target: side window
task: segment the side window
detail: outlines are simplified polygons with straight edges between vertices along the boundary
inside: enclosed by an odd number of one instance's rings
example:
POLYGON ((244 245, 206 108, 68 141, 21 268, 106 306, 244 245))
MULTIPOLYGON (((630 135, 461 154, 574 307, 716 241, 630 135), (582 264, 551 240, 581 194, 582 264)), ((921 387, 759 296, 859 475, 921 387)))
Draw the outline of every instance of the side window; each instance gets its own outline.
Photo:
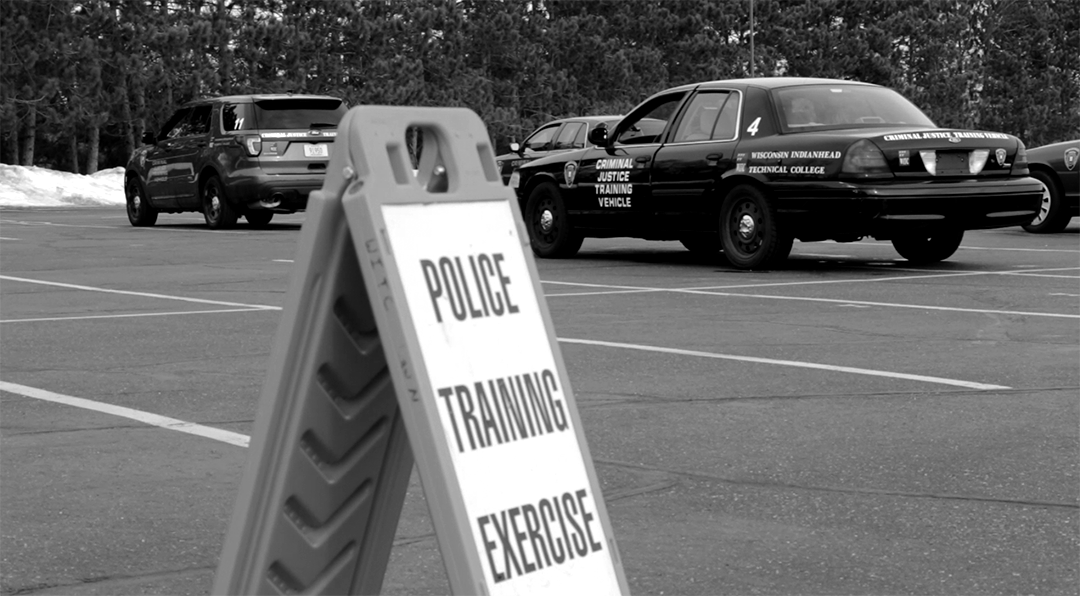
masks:
POLYGON ((194 107, 191 117, 188 121, 188 135, 209 135, 210 129, 211 111, 212 107, 209 103, 194 107))
POLYGON ((586 125, 580 128, 578 132, 573 141, 573 148, 582 148, 586 147, 587 135, 589 127, 586 125))
POLYGON ((229 132, 249 130, 253 130, 256 128, 254 120, 251 114, 251 104, 226 104, 222 107, 221 118, 222 125, 224 132, 229 132))
POLYGON ((741 93, 730 93, 728 98, 721 109, 718 119, 713 132, 712 138, 716 140, 734 140, 737 136, 737 131, 739 107, 741 97, 741 93))
MULTIPOLYGON (((678 126, 673 142, 686 142, 706 140, 716 137, 713 132, 718 122, 721 110, 730 94, 726 92, 702 92, 693 98, 678 126)), ((730 138, 730 134, 722 138, 730 138)))
POLYGON ((574 140, 584 128, 584 123, 566 123, 560 131, 554 145, 554 149, 570 149, 576 147, 574 140))
POLYGON ((181 136, 182 131, 185 127, 184 125, 191 111, 191 107, 185 107, 176 111, 163 126, 158 137, 160 139, 172 139, 181 136))
POLYGON ((621 122, 616 131, 616 144, 639 144, 658 143, 679 104, 683 99, 686 93, 681 92, 671 95, 667 95, 656 98, 644 105, 638 107, 634 112, 621 122))
POLYGON ((525 150, 536 151, 547 151, 551 149, 553 138, 559 127, 559 124, 555 124, 542 128, 526 139, 523 145, 525 150))

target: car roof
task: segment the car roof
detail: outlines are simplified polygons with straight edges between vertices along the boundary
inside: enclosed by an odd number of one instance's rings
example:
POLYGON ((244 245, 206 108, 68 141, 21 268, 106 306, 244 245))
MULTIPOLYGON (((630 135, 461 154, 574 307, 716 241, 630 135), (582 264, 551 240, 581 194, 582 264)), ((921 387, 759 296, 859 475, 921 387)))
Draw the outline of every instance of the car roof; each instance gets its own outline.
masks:
POLYGON ((592 124, 614 120, 618 120, 622 118, 622 115, 602 115, 600 116, 588 116, 570 117, 554 120, 547 123, 548 124, 562 123, 574 121, 575 122, 584 122, 592 124))
POLYGON ((869 83, 851 80, 805 77, 758 77, 756 78, 726 79, 692 83, 668 89, 664 92, 680 90, 690 90, 698 87, 707 88, 719 88, 735 86, 746 87, 752 86, 770 89, 775 89, 785 87, 804 85, 839 84, 869 86, 879 86, 869 83))
POLYGON ((282 99, 323 99, 343 101, 341 98, 327 95, 297 94, 279 93, 277 94, 243 94, 204 98, 190 102, 193 103, 207 102, 216 103, 248 103, 258 101, 282 99))

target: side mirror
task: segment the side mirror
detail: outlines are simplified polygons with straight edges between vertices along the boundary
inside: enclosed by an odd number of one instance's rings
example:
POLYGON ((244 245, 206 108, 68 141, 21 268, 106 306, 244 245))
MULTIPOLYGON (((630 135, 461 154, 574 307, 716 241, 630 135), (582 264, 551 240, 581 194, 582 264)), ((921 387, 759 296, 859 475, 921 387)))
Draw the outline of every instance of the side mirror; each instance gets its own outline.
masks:
POLYGON ((588 134, 588 141, 595 146, 606 146, 607 142, 607 127, 599 126, 591 129, 588 134))
POLYGON ((521 151, 521 147, 519 143, 515 142, 511 142, 509 145, 511 152, 517 153, 520 155, 521 151))
POLYGON ((156 143, 156 136, 154 132, 149 130, 144 132, 141 140, 145 144, 151 145, 156 143))

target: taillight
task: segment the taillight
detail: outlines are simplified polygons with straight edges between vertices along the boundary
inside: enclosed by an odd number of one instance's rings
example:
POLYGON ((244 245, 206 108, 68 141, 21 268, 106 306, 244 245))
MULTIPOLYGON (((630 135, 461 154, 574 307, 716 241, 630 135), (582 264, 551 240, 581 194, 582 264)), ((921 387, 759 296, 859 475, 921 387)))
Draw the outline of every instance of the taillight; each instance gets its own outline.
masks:
POLYGON ((864 139, 854 143, 849 147, 845 156, 841 170, 842 174, 863 178, 887 178, 893 176, 883 152, 869 140, 864 139))
POLYGON ((247 135, 243 137, 243 144, 249 156, 257 156, 261 153, 262 145, 261 137, 257 135, 247 135))
POLYGON ((1016 176, 1026 176, 1030 174, 1026 148, 1022 141, 1018 141, 1018 148, 1016 153, 1014 159, 1010 174, 1016 176))

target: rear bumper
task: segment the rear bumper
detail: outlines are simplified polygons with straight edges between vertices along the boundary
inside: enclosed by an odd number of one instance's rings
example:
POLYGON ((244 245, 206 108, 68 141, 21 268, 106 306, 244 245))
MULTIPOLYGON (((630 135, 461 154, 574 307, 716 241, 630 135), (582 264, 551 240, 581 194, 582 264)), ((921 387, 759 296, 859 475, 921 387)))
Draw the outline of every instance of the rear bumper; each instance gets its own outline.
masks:
POLYGON ((290 213, 306 209, 309 194, 315 190, 321 189, 325 178, 325 174, 279 175, 267 174, 261 170, 251 169, 238 171, 228 180, 224 181, 226 188, 226 194, 236 205, 255 210, 268 210, 281 213, 290 213))
POLYGON ((1041 186, 1035 179, 1025 177, 994 180, 972 180, 874 183, 824 182, 818 185, 775 185, 774 190, 779 216, 795 229, 797 237, 809 239, 849 236, 871 236, 887 240, 896 235, 943 227, 967 230, 1000 228, 1026 224, 1035 216, 1041 202, 1041 186))

